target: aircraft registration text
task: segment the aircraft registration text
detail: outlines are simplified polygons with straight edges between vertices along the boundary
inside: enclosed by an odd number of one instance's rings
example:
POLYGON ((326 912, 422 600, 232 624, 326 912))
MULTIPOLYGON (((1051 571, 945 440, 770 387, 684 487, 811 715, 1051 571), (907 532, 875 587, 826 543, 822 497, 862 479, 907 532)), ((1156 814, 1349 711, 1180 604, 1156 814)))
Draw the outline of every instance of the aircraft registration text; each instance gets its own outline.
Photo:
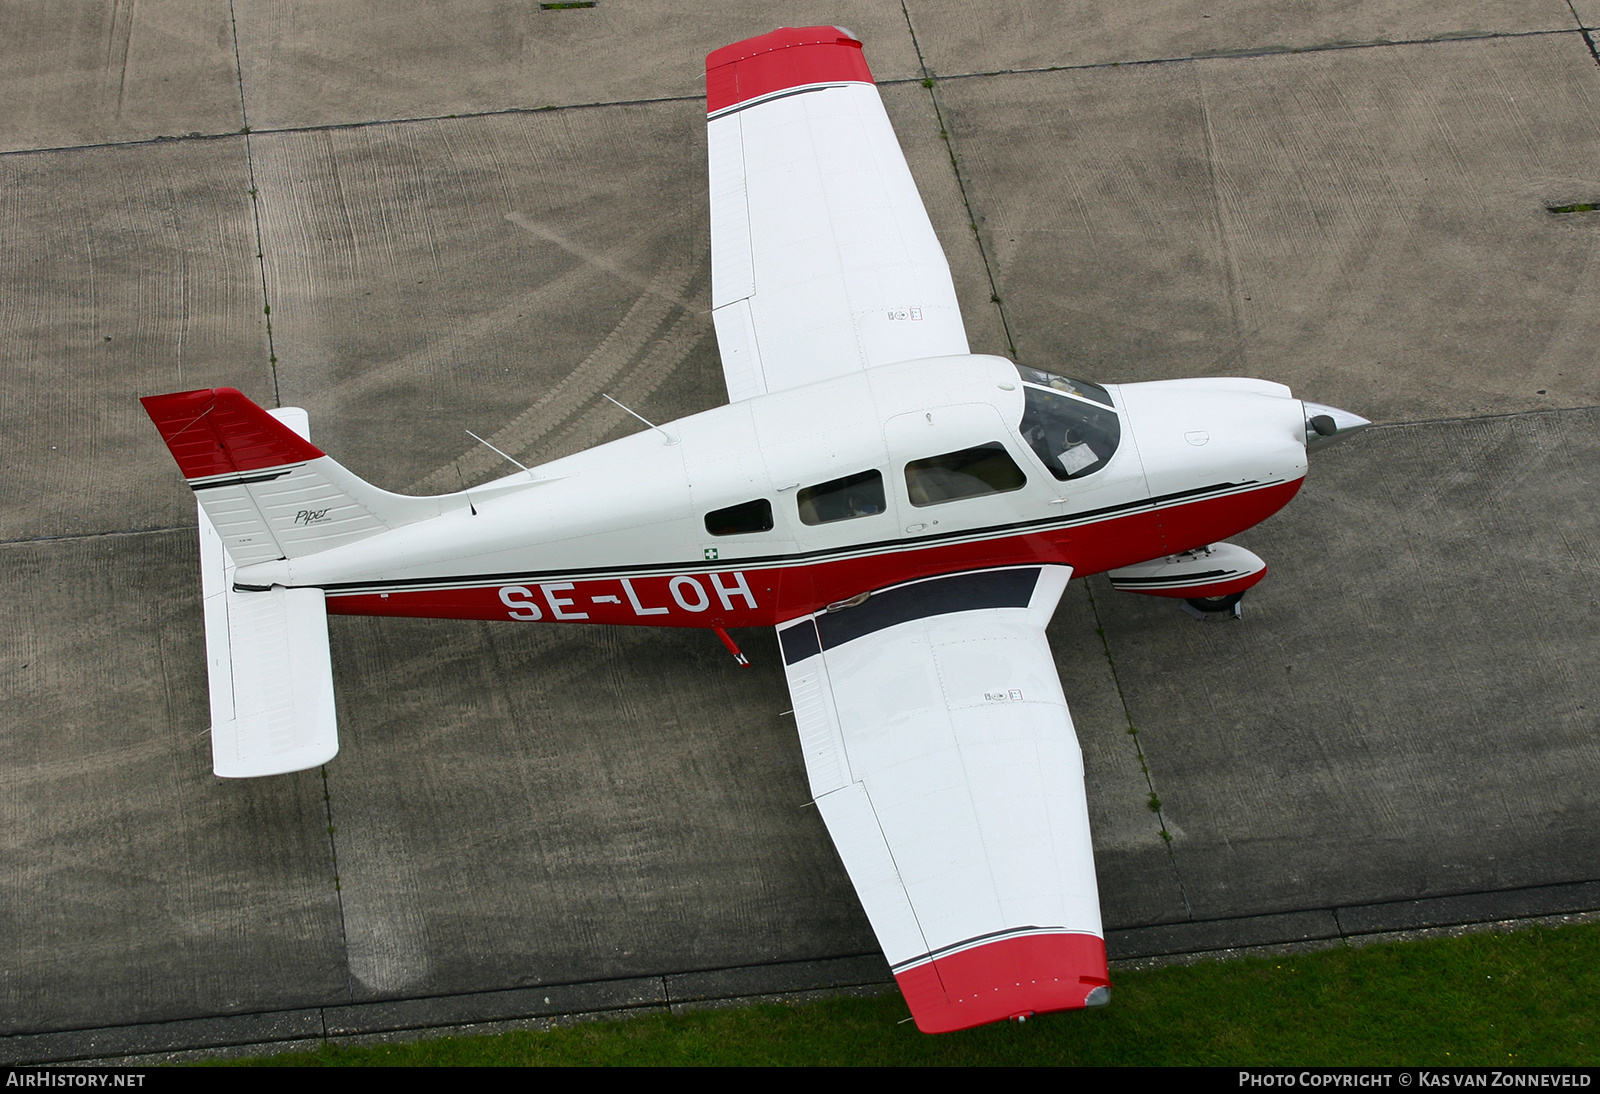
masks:
MULTIPOLYGON (((643 595, 630 578, 595 581, 544 583, 530 586, 510 585, 500 587, 498 593, 510 619, 522 621, 591 621, 593 609, 624 605, 615 590, 619 587, 631 616, 641 620, 678 613, 701 614, 720 606, 719 614, 759 608, 755 595, 743 571, 715 572, 698 576, 678 575, 666 580, 664 597, 658 587, 654 596, 643 595)), ((614 621, 615 611, 606 610, 607 622, 614 621)))

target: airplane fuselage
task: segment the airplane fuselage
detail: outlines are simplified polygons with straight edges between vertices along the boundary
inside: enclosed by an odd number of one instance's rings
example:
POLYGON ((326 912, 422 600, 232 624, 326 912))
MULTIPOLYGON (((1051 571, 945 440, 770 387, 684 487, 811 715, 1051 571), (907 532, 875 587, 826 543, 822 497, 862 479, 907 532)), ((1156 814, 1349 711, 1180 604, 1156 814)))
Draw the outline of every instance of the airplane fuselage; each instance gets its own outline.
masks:
POLYGON ((315 586, 325 590, 330 613, 701 627, 769 626, 898 581, 985 566, 1043 562, 1069 565, 1081 577, 1210 544, 1257 524, 1291 500, 1306 473, 1305 411, 1283 385, 1249 379, 1180 380, 1099 387, 1022 369, 999 357, 969 356, 905 362, 719 407, 451 496, 440 515, 319 553, 239 568, 238 587, 315 586))

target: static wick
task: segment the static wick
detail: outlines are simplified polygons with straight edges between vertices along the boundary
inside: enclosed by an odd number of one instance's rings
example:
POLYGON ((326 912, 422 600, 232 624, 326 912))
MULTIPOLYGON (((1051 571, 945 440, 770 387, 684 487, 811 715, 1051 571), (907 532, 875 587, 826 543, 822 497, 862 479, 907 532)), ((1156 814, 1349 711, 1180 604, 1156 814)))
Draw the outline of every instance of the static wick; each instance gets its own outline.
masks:
POLYGON ((603 397, 661 434, 665 439, 665 444, 674 445, 678 442, 663 429, 642 416, 608 394, 602 393, 603 397))

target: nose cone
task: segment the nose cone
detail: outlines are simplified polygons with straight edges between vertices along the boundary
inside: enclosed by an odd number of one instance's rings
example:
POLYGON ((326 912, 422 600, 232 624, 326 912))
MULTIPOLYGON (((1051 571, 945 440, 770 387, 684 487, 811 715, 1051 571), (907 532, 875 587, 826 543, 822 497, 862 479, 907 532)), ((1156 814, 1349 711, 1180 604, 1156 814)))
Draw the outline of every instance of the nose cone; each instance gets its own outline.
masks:
POLYGON ((1304 401, 1306 443, 1308 451, 1314 451, 1341 440, 1372 425, 1371 421, 1345 410, 1320 404, 1304 401))

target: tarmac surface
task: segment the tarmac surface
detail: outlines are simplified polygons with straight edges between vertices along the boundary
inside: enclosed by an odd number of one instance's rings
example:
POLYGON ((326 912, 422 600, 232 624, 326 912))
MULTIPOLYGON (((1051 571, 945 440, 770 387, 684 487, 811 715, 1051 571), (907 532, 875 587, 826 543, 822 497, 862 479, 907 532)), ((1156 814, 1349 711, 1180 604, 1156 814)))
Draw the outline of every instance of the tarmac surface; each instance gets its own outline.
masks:
POLYGON ((703 54, 783 24, 840 23, 859 35, 954 272, 974 348, 1110 382, 1204 375, 1258 375, 1380 423, 1314 459, 1306 489, 1284 513, 1237 539, 1272 565, 1238 622, 1197 624, 1163 600, 1114 593, 1102 577, 1072 583, 1049 633, 1084 751, 1108 947, 1121 961, 1600 910, 1600 306, 1600 211, 1560 209, 1600 203, 1600 85, 1596 0, 1358 0, 1330 6, 1231 0, 1084 7, 1041 0, 656 4, 627 0, 556 10, 509 0, 391 0, 337 4, 0 0, 0 431, 0 683, 9 741, 0 758, 0 1063, 85 1059, 467 1027, 884 985, 888 970, 809 797, 773 636, 738 635, 756 666, 740 671, 708 633, 335 617, 330 623, 343 751, 324 770, 243 783, 211 776, 194 502, 137 402, 141 394, 231 384, 267 405, 306 406, 317 444, 381 487, 435 493, 501 473, 467 428, 531 465, 635 430, 602 391, 659 421, 725 401, 709 308, 703 54))

